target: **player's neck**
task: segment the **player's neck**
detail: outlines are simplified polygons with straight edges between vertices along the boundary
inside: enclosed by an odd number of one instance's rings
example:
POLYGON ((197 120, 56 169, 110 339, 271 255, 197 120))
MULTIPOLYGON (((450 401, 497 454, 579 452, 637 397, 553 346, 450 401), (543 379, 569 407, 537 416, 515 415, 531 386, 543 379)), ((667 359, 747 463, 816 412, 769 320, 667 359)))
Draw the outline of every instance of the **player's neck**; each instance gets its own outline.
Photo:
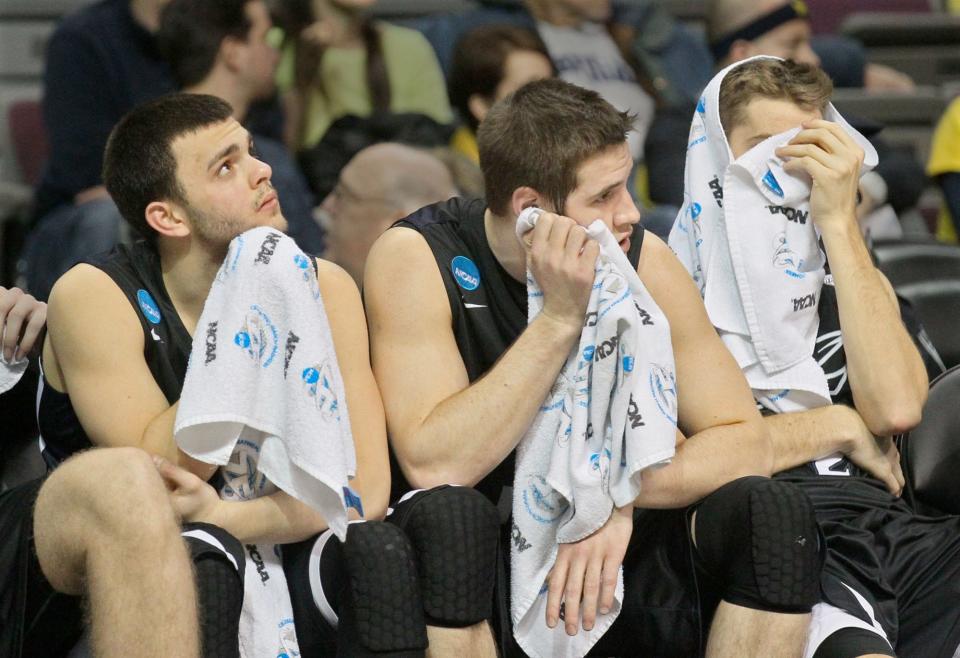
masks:
POLYGON ((484 227, 488 244, 496 259, 508 274, 519 282, 526 282, 526 255, 522 245, 515 235, 515 219, 496 216, 488 208, 484 215, 484 227))
POLYGON ((195 240, 187 240, 173 245, 165 245, 166 249, 161 249, 161 263, 163 280, 168 294, 184 326, 192 335, 215 277, 226 253, 213 254, 206 246, 200 244, 195 240))

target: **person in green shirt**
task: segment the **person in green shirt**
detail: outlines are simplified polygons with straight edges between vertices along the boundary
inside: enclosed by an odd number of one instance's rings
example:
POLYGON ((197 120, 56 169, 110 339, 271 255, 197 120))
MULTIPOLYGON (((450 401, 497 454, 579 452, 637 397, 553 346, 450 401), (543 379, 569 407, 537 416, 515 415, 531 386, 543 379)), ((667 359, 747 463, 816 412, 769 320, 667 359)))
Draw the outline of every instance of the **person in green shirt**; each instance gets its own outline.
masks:
POLYGON ((418 31, 370 19, 365 12, 376 0, 290 0, 284 8, 286 14, 278 22, 284 24, 286 35, 277 76, 287 115, 285 141, 292 150, 301 150, 316 145, 334 120, 346 115, 368 116, 378 112, 421 113, 442 124, 451 123, 453 118, 442 73, 432 48, 418 31))

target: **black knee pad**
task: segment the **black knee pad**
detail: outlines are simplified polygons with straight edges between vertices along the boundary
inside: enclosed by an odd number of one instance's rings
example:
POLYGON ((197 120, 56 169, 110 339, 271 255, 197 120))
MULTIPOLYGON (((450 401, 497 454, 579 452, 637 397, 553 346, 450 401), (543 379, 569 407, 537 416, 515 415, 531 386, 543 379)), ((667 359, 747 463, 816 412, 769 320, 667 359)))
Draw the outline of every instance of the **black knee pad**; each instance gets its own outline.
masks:
POLYGON ((190 523, 183 526, 182 534, 186 542, 194 565, 202 649, 204 655, 230 657, 239 655, 239 623, 244 593, 244 579, 245 557, 243 547, 237 539, 221 528, 204 523, 190 523))
POLYGON ((414 656, 422 656, 427 646, 426 625, 423 614, 416 566, 412 546, 403 531, 398 527, 381 522, 368 522, 350 524, 343 552, 349 577, 341 610, 338 632, 338 656, 389 656, 395 658, 414 656))
POLYGON ((819 599, 819 583, 821 560, 819 531, 811 504, 805 493, 795 485, 759 477, 747 477, 730 482, 703 500, 697 508, 696 527, 696 543, 701 567, 720 588, 721 597, 730 603, 771 612, 807 613, 819 599))
POLYGON ((496 565, 499 536, 499 516, 496 508, 487 498, 470 487, 444 486, 420 492, 397 505, 387 520, 403 528, 413 544, 417 561, 425 614, 428 624, 449 627, 465 627, 491 618, 493 611, 493 590, 496 578, 496 565))

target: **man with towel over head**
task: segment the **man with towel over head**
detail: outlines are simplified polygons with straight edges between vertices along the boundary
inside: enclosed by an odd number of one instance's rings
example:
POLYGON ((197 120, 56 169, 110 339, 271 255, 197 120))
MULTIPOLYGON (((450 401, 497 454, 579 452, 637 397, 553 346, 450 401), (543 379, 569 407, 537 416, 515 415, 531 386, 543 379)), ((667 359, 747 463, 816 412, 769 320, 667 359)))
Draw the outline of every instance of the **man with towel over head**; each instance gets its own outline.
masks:
POLYGON ((408 487, 432 487, 446 483, 476 488, 500 508, 502 521, 495 630, 503 655, 797 656, 804 643, 811 609, 819 597, 820 547, 810 504, 797 487, 767 479, 777 458, 743 377, 710 324, 695 286, 663 241, 645 233, 627 187, 632 164, 626 138, 633 121, 594 93, 558 79, 529 83, 493 107, 478 129, 479 153, 487 191, 485 200, 455 199, 423 208, 388 230, 369 253, 364 279, 374 370, 383 397, 393 450, 408 487))
MULTIPOLYGON (((75 266, 57 282, 50 297, 38 415, 45 458, 52 464, 90 446, 135 446, 152 453, 174 509, 183 522, 201 522, 189 536, 220 551, 212 557, 227 572, 216 589, 200 587, 200 620, 223 611, 233 614, 233 625, 212 638, 204 636, 203 655, 261 655, 422 656, 427 642, 412 547, 399 528, 377 521, 386 513, 389 475, 382 404, 369 365, 365 322, 359 293, 351 277, 338 266, 304 255, 283 232, 287 224, 270 180, 271 168, 256 158, 251 135, 233 118, 231 105, 213 96, 177 93, 138 107, 117 124, 106 147, 104 181, 125 218, 144 239, 75 266), (277 397, 260 388, 251 389, 278 415, 278 427, 258 433, 253 430, 263 406, 244 401, 241 410, 222 409, 234 396, 236 381, 212 380, 188 401, 190 382, 225 363, 251 365, 254 371, 293 373, 298 393, 313 410, 339 425, 344 446, 339 462, 356 461, 345 477, 337 518, 301 501, 308 476, 285 463, 300 485, 287 491, 264 472, 268 446, 286 445, 302 463, 332 460, 323 436, 310 436, 314 443, 293 445, 286 440, 283 409, 301 409, 284 388, 277 397), (322 320, 280 344, 269 343, 280 322, 247 313, 243 327, 204 322, 212 292, 228 289, 227 280, 274 282, 270 261, 289 268, 308 301, 294 315, 320 314, 322 320), (186 406, 203 411, 205 398, 214 421, 234 412, 249 419, 237 424, 241 439, 221 467, 188 456, 178 427, 192 420, 193 437, 210 438, 208 420, 182 414, 186 406), (288 613, 265 624, 254 614, 250 634, 242 634, 250 600, 288 613), (320 337, 330 348, 325 361, 305 368, 303 352, 320 337), (290 592, 251 595, 285 575, 290 592), (346 507, 354 508, 370 522, 347 524, 346 507), (339 521, 340 539, 324 531, 339 521), (284 549, 300 541, 289 556, 284 549)), ((264 308, 286 297, 277 285, 262 302, 264 308)))
POLYGON ((892 437, 917 425, 927 393, 929 375, 943 368, 920 328, 901 307, 891 285, 873 263, 856 224, 857 180, 878 161, 875 150, 830 105, 831 81, 818 67, 777 58, 757 57, 726 67, 706 87, 692 122, 687 151, 684 202, 668 241, 699 286, 711 321, 744 372, 774 442, 776 481, 798 484, 811 498, 828 547, 821 584, 824 601, 815 605, 805 657, 850 658, 861 656, 955 656, 960 642, 960 517, 920 518, 898 497, 905 483, 892 437))

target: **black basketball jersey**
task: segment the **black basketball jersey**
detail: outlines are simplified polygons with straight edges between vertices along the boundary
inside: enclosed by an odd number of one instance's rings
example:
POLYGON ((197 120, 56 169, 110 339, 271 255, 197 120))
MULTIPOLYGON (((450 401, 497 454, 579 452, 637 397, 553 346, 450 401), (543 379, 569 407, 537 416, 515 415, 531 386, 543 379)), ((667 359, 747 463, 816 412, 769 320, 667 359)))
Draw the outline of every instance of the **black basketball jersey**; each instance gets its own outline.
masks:
MULTIPOLYGON (((425 207, 394 225, 416 230, 424 237, 436 260, 446 291, 452 315, 452 326, 456 342, 471 383, 483 376, 512 344, 527 326, 527 297, 526 284, 515 279, 505 271, 490 249, 484 226, 485 203, 481 200, 453 198, 448 201, 425 207)), ((513 453, 475 486, 496 504, 504 486, 512 486, 515 460, 513 453)), ((639 260, 644 230, 638 223, 634 229, 628 258, 635 268, 639 260)), ((394 469, 395 491, 401 493, 409 488, 398 469, 394 469)))
MULTIPOLYGON (((131 246, 119 245, 108 254, 83 261, 104 271, 122 291, 137 314, 144 336, 144 358, 154 379, 171 405, 179 399, 185 376, 192 341, 169 297, 163 282, 159 256, 155 249, 142 241, 131 246)), ((92 446, 72 406, 69 396, 52 388, 44 379, 38 392, 38 424, 41 436, 41 447, 48 466, 52 468, 76 452, 92 446)), ((111 404, 110 400, 104 399, 103 404, 111 404)))
MULTIPOLYGON (((832 276, 828 273, 822 286, 818 303, 819 327, 814 349, 814 356, 826 376, 832 403, 855 407, 847 372, 846 358, 840 321, 836 290, 833 284, 832 276)), ((944 370, 943 363, 916 317, 908 301, 898 297, 902 319, 908 332, 913 339, 922 357, 931 380, 944 370)), ((871 477, 845 457, 839 457, 828 465, 822 459, 819 465, 812 463, 790 470, 794 474, 813 473, 823 475, 847 475, 871 477)), ((878 360, 884 355, 877 355, 878 360)))

